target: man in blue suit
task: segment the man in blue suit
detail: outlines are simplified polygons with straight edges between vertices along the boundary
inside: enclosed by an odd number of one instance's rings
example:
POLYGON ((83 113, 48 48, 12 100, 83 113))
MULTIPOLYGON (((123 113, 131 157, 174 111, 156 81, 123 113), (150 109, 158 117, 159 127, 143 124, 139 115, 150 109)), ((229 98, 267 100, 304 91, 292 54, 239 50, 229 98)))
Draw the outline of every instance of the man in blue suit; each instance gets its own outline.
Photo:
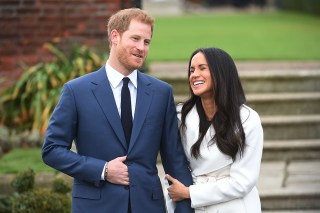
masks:
MULTIPOLYGON (((164 196, 156 165, 158 153, 160 152, 164 170, 188 186, 192 183, 192 179, 180 140, 177 124, 176 113, 171 86, 166 83, 138 71, 147 57, 152 36, 154 19, 142 10, 134 8, 122 10, 112 16, 108 23, 108 32, 110 48, 110 54, 107 63, 99 70, 70 81, 64 85, 60 99, 50 120, 42 150, 42 156, 45 163, 52 167, 73 177, 74 179, 72 195, 72 212, 119 213, 162 213, 166 212, 164 196), (73 140, 76 146, 77 153, 70 151, 73 140)), ((175 212, 184 213, 193 212, 189 200, 177 202, 175 212)))

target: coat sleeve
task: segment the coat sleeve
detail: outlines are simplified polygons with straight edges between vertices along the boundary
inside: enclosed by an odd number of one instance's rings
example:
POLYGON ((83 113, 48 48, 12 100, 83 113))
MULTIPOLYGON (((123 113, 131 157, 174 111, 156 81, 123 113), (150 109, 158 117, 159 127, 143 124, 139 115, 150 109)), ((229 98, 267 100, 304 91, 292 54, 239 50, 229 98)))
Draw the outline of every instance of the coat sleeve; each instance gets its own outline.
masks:
POLYGON ((243 197, 246 195, 255 187, 259 177, 262 153, 263 145, 263 131, 260 119, 258 115, 255 111, 250 111, 250 116, 243 125, 246 137, 246 145, 244 153, 242 157, 238 155, 236 159, 232 164, 230 168, 230 177, 224 178, 215 182, 210 182, 203 184, 189 186, 192 205, 194 208, 216 204, 229 201, 234 199, 243 197))
POLYGON ((78 179, 94 183, 95 185, 99 185, 101 180, 101 174, 104 167, 105 161, 86 156, 82 156, 70 150, 74 139, 75 139, 77 130, 77 114, 74 96, 72 90, 68 84, 65 84, 62 91, 59 101, 53 113, 48 126, 42 150, 42 157, 44 162, 48 165, 66 174, 78 179))
MULTIPOLYGON (((182 146, 178 129, 177 119, 177 115, 173 97, 172 93, 172 89, 170 89, 170 92, 166 113, 164 130, 162 135, 162 139, 160 151, 162 163, 166 173, 174 177, 187 186, 190 186, 192 183, 192 178, 188 163, 182 146)), ((187 199, 176 203, 175 208, 176 213, 190 213, 195 211, 191 207, 190 199, 187 199)))

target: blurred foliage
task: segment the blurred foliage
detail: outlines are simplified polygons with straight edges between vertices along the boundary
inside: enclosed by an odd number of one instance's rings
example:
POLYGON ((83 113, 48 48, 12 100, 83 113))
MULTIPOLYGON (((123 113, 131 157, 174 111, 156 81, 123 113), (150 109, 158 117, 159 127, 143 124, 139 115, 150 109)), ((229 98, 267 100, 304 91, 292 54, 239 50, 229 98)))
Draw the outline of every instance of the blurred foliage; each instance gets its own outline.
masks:
POLYGON ((52 186, 52 189, 46 188, 34 189, 34 182, 35 174, 32 168, 24 171, 19 172, 13 180, 12 185, 15 191, 13 194, 6 196, 4 195, 0 196, 0 212, 4 212, 25 213, 55 213, 57 212, 66 213, 71 211, 71 199, 70 195, 71 187, 69 183, 61 178, 55 179, 52 186))
POLYGON ((45 48, 49 50, 53 55, 53 61, 44 63, 39 63, 31 67, 24 66, 24 71, 20 79, 13 85, 1 91, 0 102, 0 112, 1 116, 0 120, 0 124, 6 126, 11 130, 13 129, 18 132, 27 131, 31 132, 31 135, 38 135, 40 138, 44 136, 51 114, 58 101, 63 84, 70 80, 96 70, 102 66, 105 62, 105 57, 102 57, 94 52, 86 46, 77 46, 71 49, 70 53, 67 55, 51 44, 46 43, 45 48))
POLYGON ((3 213, 9 213, 13 212, 11 210, 12 200, 11 198, 13 197, 9 196, 8 196, 0 194, 0 212, 3 213))
POLYGON ((71 187, 66 180, 60 177, 61 178, 57 178, 53 181, 53 185, 52 188, 53 192, 59 193, 61 194, 65 194, 71 191, 71 187))
POLYGON ((311 14, 315 15, 320 16, 320 1, 318 0, 278 0, 278 6, 281 8, 279 9, 295 11, 311 14))
POLYGON ((35 174, 33 170, 31 169, 30 169, 23 171, 19 172, 15 178, 13 180, 11 184, 13 188, 16 192, 21 193, 29 191, 33 189, 34 185, 34 176, 35 174))
POLYGON ((71 201, 70 197, 65 194, 54 193, 49 189, 38 189, 32 191, 21 194, 15 197, 12 201, 12 212, 19 213, 44 213, 42 212, 51 213, 57 213, 55 212, 63 213, 67 213, 71 212, 71 201))

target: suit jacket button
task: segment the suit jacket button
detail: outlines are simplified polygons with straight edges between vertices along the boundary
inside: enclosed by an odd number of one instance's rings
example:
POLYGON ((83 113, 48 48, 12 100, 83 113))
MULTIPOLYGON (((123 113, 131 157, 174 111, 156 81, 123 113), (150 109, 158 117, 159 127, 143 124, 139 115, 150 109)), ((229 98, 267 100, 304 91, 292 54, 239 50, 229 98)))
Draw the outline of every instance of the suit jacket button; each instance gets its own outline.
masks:
POLYGON ((125 186, 123 187, 127 190, 129 190, 129 186, 125 186))

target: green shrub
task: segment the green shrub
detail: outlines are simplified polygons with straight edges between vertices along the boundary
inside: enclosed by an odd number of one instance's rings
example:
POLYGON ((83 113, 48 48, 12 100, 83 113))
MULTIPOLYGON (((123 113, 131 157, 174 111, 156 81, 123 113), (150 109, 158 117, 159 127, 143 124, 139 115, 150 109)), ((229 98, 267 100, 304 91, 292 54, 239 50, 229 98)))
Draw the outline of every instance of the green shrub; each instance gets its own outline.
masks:
POLYGON ((280 8, 286 10, 302 12, 315 15, 320 15, 320 1, 318 0, 279 0, 279 4, 280 8))
POLYGON ((0 194, 0 212, 3 213, 11 213, 12 211, 12 207, 11 209, 12 203, 12 198, 11 196, 7 196, 3 195, 0 194))
POLYGON ((33 189, 34 185, 34 176, 35 174, 33 170, 29 169, 21 172, 16 176, 12 182, 12 185, 16 192, 11 196, 4 197, 0 197, 0 212, 27 213, 54 213, 58 212, 61 213, 65 213, 70 212, 71 206, 71 198, 69 194, 71 187, 68 182, 61 178, 55 179, 52 186, 52 189, 33 189))
POLYGON ((66 194, 54 193, 49 189, 37 189, 32 191, 31 191, 20 194, 13 199, 12 204, 12 212, 17 213, 57 213, 57 212, 61 213, 65 213, 70 212, 71 208, 71 199, 66 194))
POLYGON ((33 189, 34 185, 34 176, 35 174, 33 170, 31 169, 27 169, 29 170, 19 172, 15 178, 13 180, 11 184, 13 188, 16 192, 21 193, 29 191, 33 189))
POLYGON ((13 85, 5 90, 1 90, 0 99, 0 112, 1 116, 0 120, 0 124, 4 125, 12 129, 16 129, 20 132, 26 130, 30 131, 34 135, 39 135, 42 137, 45 133, 51 114, 59 98, 63 84, 70 80, 98 69, 104 64, 105 60, 104 58, 95 53, 86 46, 74 47, 68 56, 51 44, 45 44, 45 47, 53 54, 54 58, 53 62, 39 63, 31 67, 24 66, 24 71, 20 79, 13 85))
POLYGON ((304 10, 308 13, 316 15, 318 15, 319 17, 320 13, 320 1, 318 0, 305 0, 302 2, 304 10))
POLYGON ((65 180, 62 178, 56 178, 53 182, 53 187, 52 191, 58 193, 62 194, 66 194, 71 191, 71 187, 69 183, 65 180))

